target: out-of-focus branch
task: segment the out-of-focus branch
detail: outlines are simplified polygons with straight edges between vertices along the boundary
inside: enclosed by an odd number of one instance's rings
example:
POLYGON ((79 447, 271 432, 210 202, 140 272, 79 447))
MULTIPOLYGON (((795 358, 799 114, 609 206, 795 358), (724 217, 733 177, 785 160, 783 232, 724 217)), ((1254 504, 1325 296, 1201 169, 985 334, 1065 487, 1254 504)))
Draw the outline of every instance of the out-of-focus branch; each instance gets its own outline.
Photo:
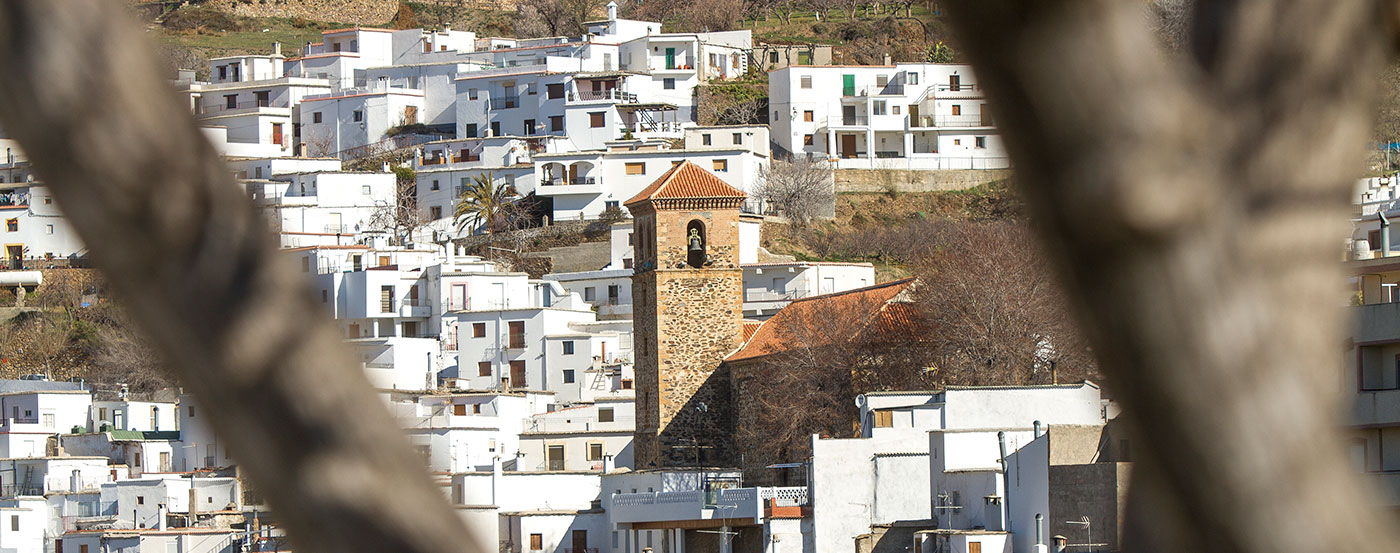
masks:
POLYGON ((1377 2, 1237 0, 1204 3, 1191 22, 1187 55, 1169 56, 1159 50, 1136 1, 958 0, 948 9, 1002 128, 1031 209, 1112 385, 1144 452, 1135 470, 1126 550, 1270 552, 1400 548, 1342 454, 1337 386, 1344 320, 1337 292, 1342 281, 1337 252, 1342 235, 1346 185, 1359 165, 1370 122, 1373 81, 1383 65, 1389 19, 1377 2))
POLYGON ((136 321, 146 330, 186 385, 213 416, 214 425, 290 531, 298 551, 450 551, 463 548, 465 533, 348 353, 338 335, 305 293, 305 280, 275 252, 271 236, 192 119, 159 74, 152 49, 117 3, 101 0, 13 0, 0 3, 0 111, 4 128, 19 142, 136 321))

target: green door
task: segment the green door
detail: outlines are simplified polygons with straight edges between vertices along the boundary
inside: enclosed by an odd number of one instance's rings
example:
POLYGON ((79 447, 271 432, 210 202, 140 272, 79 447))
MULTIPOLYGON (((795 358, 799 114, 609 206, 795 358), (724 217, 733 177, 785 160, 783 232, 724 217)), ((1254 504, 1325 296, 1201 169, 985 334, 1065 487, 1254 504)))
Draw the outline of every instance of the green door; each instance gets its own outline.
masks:
POLYGON ((666 69, 675 69, 675 48, 666 48, 665 53, 665 59, 666 69))
POLYGON ((854 75, 843 75, 843 96, 854 96, 855 92, 854 75))

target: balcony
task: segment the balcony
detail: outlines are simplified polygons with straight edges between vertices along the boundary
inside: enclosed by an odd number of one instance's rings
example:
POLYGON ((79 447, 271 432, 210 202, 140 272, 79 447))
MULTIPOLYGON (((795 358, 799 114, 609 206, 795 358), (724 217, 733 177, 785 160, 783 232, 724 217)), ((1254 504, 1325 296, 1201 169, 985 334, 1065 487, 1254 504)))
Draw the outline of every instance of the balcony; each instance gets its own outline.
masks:
POLYGON ((975 114, 943 115, 920 116, 908 122, 911 128, 958 128, 981 127, 990 127, 994 126, 990 112, 975 114))
POLYGON ((718 519, 752 519, 755 524, 761 524, 764 513, 764 503, 770 499, 777 499, 779 505, 808 505, 807 489, 803 487, 784 487, 780 488, 737 488, 706 492, 697 490, 691 491, 620 494, 612 494, 612 509, 614 522, 629 523, 699 521, 718 519))
POLYGON ((420 318, 425 318, 431 316, 431 307, 426 305, 409 305, 401 305, 399 309, 399 317, 420 318))
POLYGON ((596 195, 601 193, 601 187, 596 177, 576 177, 571 179, 556 178, 552 179, 541 179, 539 186, 535 191, 536 195, 545 196, 576 195, 596 195))
POLYGON ((26 192, 10 191, 0 192, 0 208, 18 208, 27 207, 30 201, 30 194, 26 192))
POLYGON ((842 88, 842 100, 859 100, 863 98, 879 96, 903 96, 905 91, 904 85, 900 83, 890 83, 883 86, 878 85, 845 87, 842 88))
POLYGON ((494 111, 498 110, 513 109, 519 107, 520 103, 518 97, 506 97, 502 98, 489 98, 489 109, 494 111))
POLYGON ((257 100, 246 102, 241 102, 233 104, 221 103, 200 106, 196 115, 205 116, 230 115, 240 113, 255 113, 267 109, 271 115, 291 115, 289 106, 276 103, 269 100, 257 100))
POLYGON ((934 97, 954 99, 959 98, 979 98, 984 96, 984 92, 983 88, 976 84, 967 83, 949 84, 939 84, 933 86, 934 92, 934 97))
POLYGON ((1353 313, 1355 320, 1356 327, 1354 340, 1358 342, 1376 342, 1394 340, 1400 340, 1400 302, 1391 302, 1363 305, 1355 307, 1353 313))
POLYGON ((637 102, 637 97, 635 94, 627 93, 617 89, 607 89, 609 90, 568 92, 566 101, 570 103, 597 102, 614 102, 633 103, 637 102))
POLYGON ((838 127, 869 127, 869 116, 863 115, 853 115, 831 116, 826 118, 825 128, 838 127))

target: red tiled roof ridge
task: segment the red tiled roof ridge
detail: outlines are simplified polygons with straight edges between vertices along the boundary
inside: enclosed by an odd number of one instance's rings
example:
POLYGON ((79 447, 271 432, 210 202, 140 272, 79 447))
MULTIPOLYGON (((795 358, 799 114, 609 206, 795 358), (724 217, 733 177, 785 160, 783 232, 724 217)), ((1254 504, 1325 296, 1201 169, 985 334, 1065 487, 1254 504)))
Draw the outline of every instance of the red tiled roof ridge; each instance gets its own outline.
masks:
POLYGON ((789 304, 816 300, 827 299, 844 295, 859 293, 864 293, 892 286, 904 285, 917 279, 917 277, 912 276, 889 281, 859 288, 793 299, 789 304))
POLYGON ((687 160, 671 168, 632 198, 626 201, 623 205, 634 205, 648 200, 686 198, 744 198, 748 195, 691 161, 687 160))
MULTIPOLYGON (((848 338, 864 333, 874 324, 884 323, 887 316, 886 307, 915 282, 918 277, 909 277, 866 287, 794 300, 758 326, 739 348, 725 358, 725 362, 744 361, 786 351, 780 334, 788 324, 801 324, 806 311, 817 307, 803 308, 815 301, 838 301, 847 296, 854 298, 864 294, 879 302, 878 307, 872 308, 868 314, 863 316, 848 338)), ((903 313, 898 313, 895 318, 904 320, 903 313)))

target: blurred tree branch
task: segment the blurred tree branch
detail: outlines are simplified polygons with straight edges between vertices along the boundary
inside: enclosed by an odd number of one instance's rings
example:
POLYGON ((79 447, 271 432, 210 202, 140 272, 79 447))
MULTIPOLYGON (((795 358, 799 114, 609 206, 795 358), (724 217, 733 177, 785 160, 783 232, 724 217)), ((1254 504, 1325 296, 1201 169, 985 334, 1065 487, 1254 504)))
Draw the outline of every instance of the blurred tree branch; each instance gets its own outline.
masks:
POLYGON ((1002 129, 1030 208, 1113 388, 1146 455, 1135 465, 1126 551, 1307 552, 1325 550, 1396 550, 1400 544, 1341 452, 1338 384, 1344 324, 1338 293, 1343 279, 1338 261, 1348 180, 1356 174, 1370 129, 1375 77, 1384 67, 1391 17, 1378 2, 1227 0, 1197 4, 1181 56, 1163 52, 1138 3, 1107 0, 958 0, 947 8, 1002 129))
POLYGON ((213 415, 214 427, 240 455, 238 459, 290 530, 299 551, 450 551, 463 548, 463 528, 348 354, 338 334, 304 292, 304 278, 274 252, 274 239, 159 72, 153 49, 119 3, 97 0, 17 0, 0 3, 0 71, 11 77, 0 81, 0 122, 20 143, 116 292, 185 385, 213 415))

